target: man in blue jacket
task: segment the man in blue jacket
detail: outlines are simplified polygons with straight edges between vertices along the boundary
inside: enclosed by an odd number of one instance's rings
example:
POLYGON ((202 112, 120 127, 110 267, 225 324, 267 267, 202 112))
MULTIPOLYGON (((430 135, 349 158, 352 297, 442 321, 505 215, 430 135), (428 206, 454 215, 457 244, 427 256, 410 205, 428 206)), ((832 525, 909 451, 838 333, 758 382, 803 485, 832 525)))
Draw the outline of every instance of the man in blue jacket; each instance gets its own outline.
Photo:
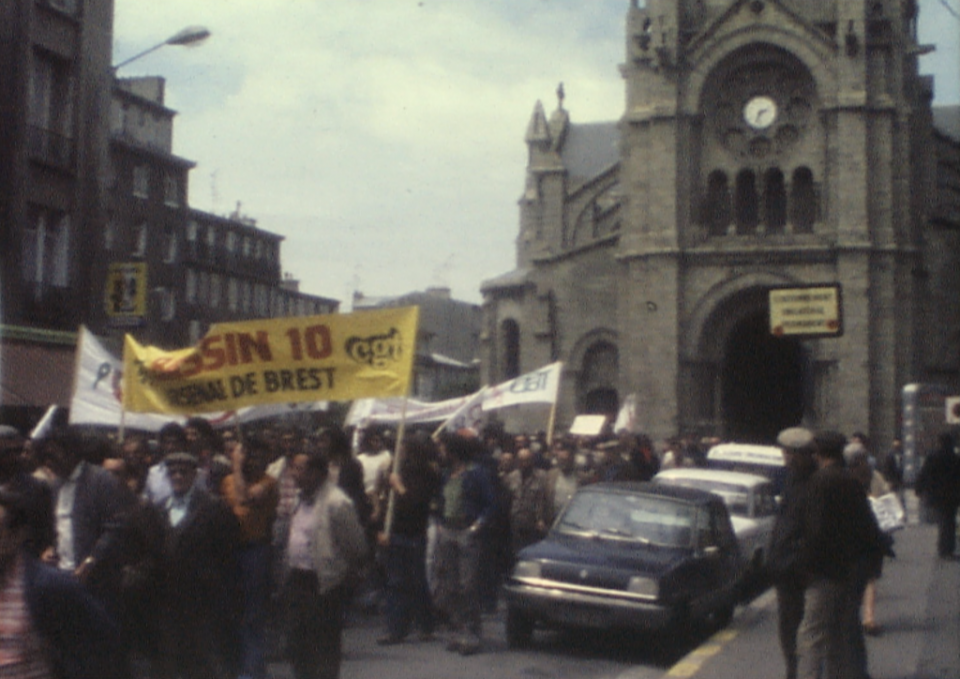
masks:
POLYGON ((446 615, 455 635, 446 648, 467 655, 479 652, 481 645, 481 604, 479 590, 478 566, 481 560, 482 536, 496 509, 496 499, 494 483, 488 470, 477 462, 483 451, 483 445, 478 438, 455 435, 442 441, 442 449, 447 456, 449 465, 442 491, 440 521, 435 557, 437 608, 446 615))

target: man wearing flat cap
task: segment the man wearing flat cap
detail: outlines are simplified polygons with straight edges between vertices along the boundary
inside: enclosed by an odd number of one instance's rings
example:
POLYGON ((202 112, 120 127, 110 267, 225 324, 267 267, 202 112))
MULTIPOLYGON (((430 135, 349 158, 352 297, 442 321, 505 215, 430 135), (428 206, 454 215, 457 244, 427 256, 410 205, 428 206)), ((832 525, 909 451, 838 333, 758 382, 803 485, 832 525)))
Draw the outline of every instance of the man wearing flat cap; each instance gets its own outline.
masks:
POLYGON ((791 427, 780 432, 776 441, 783 452, 787 473, 778 515, 772 533, 767 565, 774 584, 778 602, 778 627, 779 639, 786 666, 786 679, 797 679, 797 635, 804 611, 804 580, 798 564, 803 522, 803 507, 809 480, 816 469, 813 453, 815 440, 811 431, 801 427, 791 427))
POLYGON ((239 611, 232 608, 239 601, 236 562, 240 536, 239 524, 233 513, 222 500, 209 494, 198 482, 198 459, 191 452, 176 451, 167 454, 165 461, 170 480, 171 494, 162 507, 167 518, 163 561, 164 583, 161 607, 161 624, 166 659, 172 666, 166 669, 165 676, 179 676, 185 679, 225 679, 236 676, 238 656, 237 622, 239 611))

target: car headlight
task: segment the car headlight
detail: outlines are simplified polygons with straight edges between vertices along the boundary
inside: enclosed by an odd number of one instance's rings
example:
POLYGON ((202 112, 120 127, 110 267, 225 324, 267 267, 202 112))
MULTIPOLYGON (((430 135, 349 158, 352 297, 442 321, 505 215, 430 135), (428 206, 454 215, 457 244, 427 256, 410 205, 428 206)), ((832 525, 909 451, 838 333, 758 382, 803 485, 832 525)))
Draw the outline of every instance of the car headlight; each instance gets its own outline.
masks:
POLYGON ((539 562, 531 561, 520 561, 516 563, 513 572, 513 577, 518 578, 541 578, 541 565, 539 562))
POLYGON ((656 598, 660 592, 657 580, 645 577, 635 576, 629 580, 627 591, 631 593, 656 598))

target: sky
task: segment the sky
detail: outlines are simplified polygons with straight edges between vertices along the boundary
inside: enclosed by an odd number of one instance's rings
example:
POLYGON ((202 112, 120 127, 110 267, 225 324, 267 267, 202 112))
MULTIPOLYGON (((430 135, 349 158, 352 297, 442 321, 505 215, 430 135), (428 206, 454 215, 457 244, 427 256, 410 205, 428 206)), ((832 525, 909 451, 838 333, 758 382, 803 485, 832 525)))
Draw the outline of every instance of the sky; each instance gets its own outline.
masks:
MULTIPOLYGON (((433 286, 449 287, 455 299, 479 303, 481 282, 513 269, 527 153, 523 134, 538 99, 549 113, 557 107, 556 88, 562 81, 572 123, 614 121, 623 113, 624 89, 618 68, 624 57, 624 23, 630 0, 203 0, 115 0, 114 55, 115 64, 190 26, 205 26, 213 35, 199 47, 165 47, 120 69, 119 76, 162 75, 166 80, 166 105, 175 110, 174 152, 197 163, 190 176, 190 206, 218 214, 239 210, 262 228, 286 237, 281 249, 282 269, 300 281, 303 292, 341 300, 343 311, 350 310, 355 290, 372 297, 399 295, 433 286)), ((920 42, 938 45, 935 52, 922 58, 921 70, 936 76, 936 104, 960 104, 960 0, 921 0, 920 42)))

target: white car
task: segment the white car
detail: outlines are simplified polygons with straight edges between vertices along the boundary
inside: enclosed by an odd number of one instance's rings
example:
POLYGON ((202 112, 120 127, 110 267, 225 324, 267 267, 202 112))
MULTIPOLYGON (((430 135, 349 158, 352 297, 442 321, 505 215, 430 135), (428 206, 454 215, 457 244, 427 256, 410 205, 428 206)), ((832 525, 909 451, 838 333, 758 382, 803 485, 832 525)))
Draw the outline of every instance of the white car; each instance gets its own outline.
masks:
POLYGON ((778 508, 775 485, 769 478, 759 475, 714 469, 694 468, 676 468, 662 471, 652 479, 657 483, 707 490, 721 497, 727 506, 739 545, 751 576, 759 576, 765 566, 769 545, 778 508))

